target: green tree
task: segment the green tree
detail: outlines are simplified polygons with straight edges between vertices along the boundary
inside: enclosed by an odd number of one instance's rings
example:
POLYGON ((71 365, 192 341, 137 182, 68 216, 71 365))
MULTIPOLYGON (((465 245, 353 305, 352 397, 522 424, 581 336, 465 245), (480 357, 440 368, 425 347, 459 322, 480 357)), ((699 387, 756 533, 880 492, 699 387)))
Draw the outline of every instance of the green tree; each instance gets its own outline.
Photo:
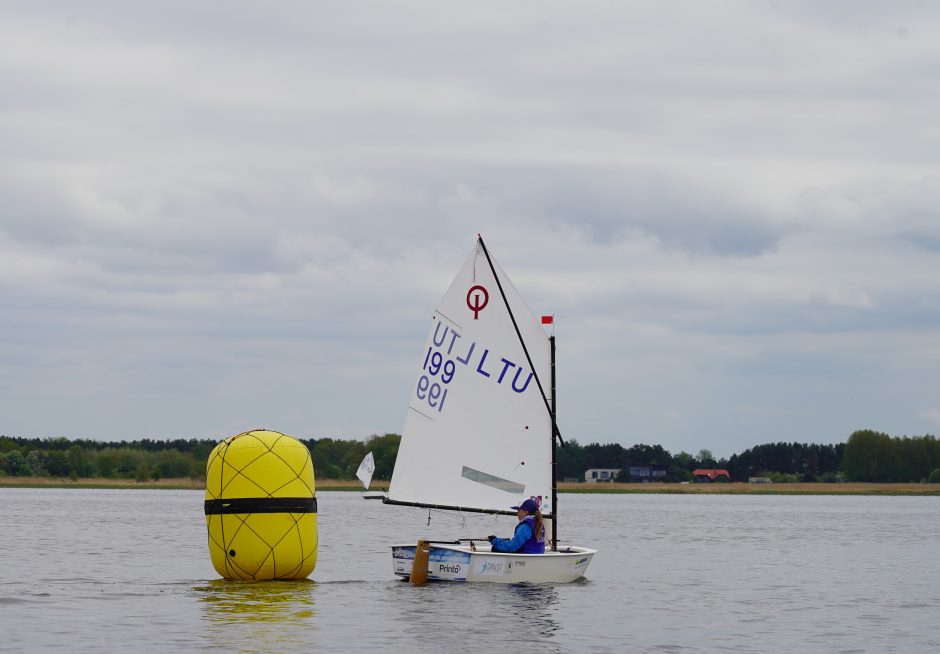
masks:
POLYGON ((45 466, 46 462, 46 454, 43 450, 34 449, 29 452, 25 459, 25 465, 30 471, 27 475, 47 475, 48 472, 45 466))
POLYGON ((87 477, 92 475, 94 471, 94 467, 88 455, 83 447, 76 443, 71 446, 68 451, 68 456, 70 475, 74 472, 76 477, 87 477))
POLYGON ((843 459, 843 468, 848 480, 853 481, 874 481, 878 475, 879 464, 878 459, 879 441, 887 436, 870 430, 860 430, 853 433, 848 440, 843 459))
POLYGON ((375 469, 374 478, 381 480, 389 480, 391 477, 401 438, 398 434, 386 434, 382 436, 374 436, 369 439, 366 444, 366 449, 372 451, 375 462, 375 469))
POLYGON ((112 478, 116 475, 117 469, 117 460, 112 450, 106 450, 98 453, 95 458, 95 465, 98 477, 112 478))
POLYGON ((56 477, 63 477, 68 476, 70 469, 68 453, 60 450, 54 450, 47 453, 45 465, 46 469, 51 476, 56 477))
POLYGON ((139 465, 144 459, 144 452, 126 447, 114 450, 117 457, 117 471, 119 477, 130 478, 134 476, 139 465))
POLYGON ((846 444, 843 459, 843 467, 846 477, 852 481, 883 482, 913 482, 920 481, 928 477, 932 470, 940 464, 940 449, 935 438, 931 435, 920 437, 899 437, 893 438, 886 434, 869 430, 860 430, 853 433, 846 444))
POLYGON ((138 465, 135 475, 135 479, 138 483, 142 482, 146 482, 150 477, 150 470, 149 466, 145 461, 141 461, 138 465))
POLYGON ((20 450, 13 450, 6 453, 6 470, 9 475, 20 476, 20 471, 25 463, 25 456, 20 450))
POLYGON ((16 476, 30 476, 34 474, 33 470, 27 465, 25 456, 18 450, 13 450, 6 453, 6 469, 9 474, 16 476))
POLYGON ((696 463, 697 467, 709 469, 713 469, 717 466, 717 462, 714 457, 711 451, 703 448, 699 452, 696 458, 696 463))
POLYGON ((557 474, 558 479, 573 478, 583 481, 583 475, 585 470, 591 467, 586 460, 587 456, 583 448, 576 439, 573 438, 566 441, 565 447, 558 447, 556 450, 557 474))
POLYGON ((201 464, 201 473, 195 470, 200 464, 194 460, 191 455, 186 455, 174 449, 168 449, 156 453, 152 455, 155 461, 155 469, 159 471, 161 478, 173 478, 194 477, 199 478, 204 473, 205 465, 201 464))

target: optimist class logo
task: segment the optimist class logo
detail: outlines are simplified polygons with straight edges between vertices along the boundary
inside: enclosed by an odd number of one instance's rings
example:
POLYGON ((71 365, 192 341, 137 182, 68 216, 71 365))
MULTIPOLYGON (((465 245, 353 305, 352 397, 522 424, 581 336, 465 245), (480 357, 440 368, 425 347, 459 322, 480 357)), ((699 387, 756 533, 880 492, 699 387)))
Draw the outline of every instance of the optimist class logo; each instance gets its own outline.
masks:
POLYGON ((477 320, 479 312, 483 310, 487 306, 489 297, 488 291, 482 285, 474 285, 469 289, 466 300, 468 308, 474 312, 474 319, 477 320))

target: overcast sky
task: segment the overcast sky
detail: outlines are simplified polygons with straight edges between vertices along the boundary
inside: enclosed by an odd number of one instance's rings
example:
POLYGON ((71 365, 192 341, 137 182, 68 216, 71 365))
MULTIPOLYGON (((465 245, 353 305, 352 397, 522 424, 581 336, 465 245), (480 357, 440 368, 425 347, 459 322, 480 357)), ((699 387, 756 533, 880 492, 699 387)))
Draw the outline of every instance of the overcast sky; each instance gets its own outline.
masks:
POLYGON ((478 231, 535 313, 557 313, 560 423, 563 435, 583 443, 661 444, 672 452, 709 449, 721 457, 772 440, 839 443, 860 427, 907 435, 937 434, 940 422, 940 4, 914 1, 644 2, 159 2, 6 0, 0 3, 0 433, 13 436, 113 439, 196 437, 218 439, 261 425, 300 437, 360 438, 401 429, 430 314, 469 252, 478 231))

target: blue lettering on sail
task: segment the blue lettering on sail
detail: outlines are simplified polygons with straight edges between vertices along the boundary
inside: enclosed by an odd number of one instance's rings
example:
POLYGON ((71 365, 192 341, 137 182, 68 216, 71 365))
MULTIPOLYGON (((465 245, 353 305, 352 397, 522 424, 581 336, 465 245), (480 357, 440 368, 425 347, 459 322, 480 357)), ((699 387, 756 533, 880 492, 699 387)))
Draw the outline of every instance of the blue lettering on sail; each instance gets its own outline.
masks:
POLYGON ((446 338, 449 331, 449 327, 444 326, 442 322, 438 322, 435 328, 434 335, 432 339, 434 346, 439 347, 444 343, 446 338), (439 333, 442 326, 444 327, 444 331, 439 338, 439 333))
POLYGON ((474 349, 477 343, 472 342, 465 356, 461 358, 462 357, 456 357, 456 361, 460 362, 462 364, 467 365, 469 361, 473 354, 474 349))
POLYGON ((528 389, 534 374, 515 362, 505 357, 498 357, 501 364, 494 367, 486 363, 492 351, 488 348, 481 346, 482 352, 475 358, 478 342, 464 342, 458 349, 456 346, 461 336, 454 328, 447 325, 435 316, 436 325, 424 358, 415 388, 415 397, 435 412, 442 413, 453 381, 458 371, 458 364, 469 367, 473 366, 475 370, 482 378, 491 379, 495 384, 502 385, 505 379, 512 377, 509 385, 515 393, 522 394, 528 389))
POLYGON ((456 331, 449 327, 445 326, 442 334, 440 330, 443 324, 442 322, 439 322, 435 327, 435 332, 432 341, 435 347, 442 347, 447 340, 448 333, 450 336, 450 343, 447 349, 447 353, 449 356, 452 352, 457 339, 461 337, 456 331))
POLYGON ((501 360, 504 364, 502 371, 499 376, 497 383, 502 383, 504 377, 506 373, 510 367, 515 367, 516 364, 502 357, 501 360))
POLYGON ((533 373, 530 372, 526 380, 524 385, 520 389, 517 385, 518 380, 520 375, 523 371, 523 369, 519 368, 516 373, 512 383, 512 388, 515 392, 519 393, 523 393, 527 388, 529 384, 533 377, 533 373))
POLYGON ((416 397, 438 412, 443 412, 449 389, 448 386, 456 374, 456 363, 434 348, 443 345, 449 332, 453 335, 448 353, 459 335, 445 325, 443 335, 440 331, 442 323, 438 322, 432 340, 433 345, 428 348, 422 366, 422 373, 419 377, 416 387, 416 397))
POLYGON ((452 330, 451 331, 452 336, 450 345, 448 348, 448 355, 450 355, 456 343, 456 341, 460 336, 456 331, 452 330))
POLYGON ((488 354, 489 354, 489 350, 485 349, 481 358, 477 366, 477 372, 486 377, 490 377, 490 373, 483 370, 483 364, 484 364, 488 354))

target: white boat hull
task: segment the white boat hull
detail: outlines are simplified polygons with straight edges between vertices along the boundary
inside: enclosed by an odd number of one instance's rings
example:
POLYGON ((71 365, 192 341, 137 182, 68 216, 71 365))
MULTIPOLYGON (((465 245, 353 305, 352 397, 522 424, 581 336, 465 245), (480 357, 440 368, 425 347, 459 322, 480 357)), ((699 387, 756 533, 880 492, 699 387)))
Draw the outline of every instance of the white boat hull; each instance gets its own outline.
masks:
MULTIPOLYGON (((581 547, 564 547, 556 551, 547 551, 543 554, 500 553, 491 551, 489 544, 477 545, 475 551, 468 545, 432 544, 429 557, 428 580, 503 583, 566 583, 574 581, 582 577, 597 550, 581 547)), ((392 545, 393 568, 394 574, 407 578, 411 575, 416 545, 392 545)))

